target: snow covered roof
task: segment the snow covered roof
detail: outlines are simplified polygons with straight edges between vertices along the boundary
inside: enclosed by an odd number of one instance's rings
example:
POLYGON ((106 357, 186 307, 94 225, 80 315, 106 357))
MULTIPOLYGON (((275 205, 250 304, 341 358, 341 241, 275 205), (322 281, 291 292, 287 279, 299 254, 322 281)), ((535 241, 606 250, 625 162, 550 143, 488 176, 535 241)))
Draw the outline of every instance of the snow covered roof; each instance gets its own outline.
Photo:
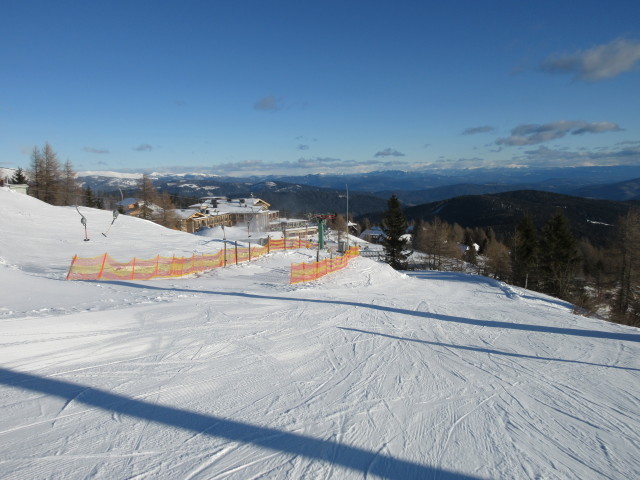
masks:
POLYGON ((378 236, 385 235, 381 227, 377 226, 373 226, 368 229, 367 229, 360 234, 360 238, 365 238, 368 236, 378 236))
POLYGON ((128 197, 116 203, 117 206, 123 206, 123 207, 131 205, 136 203, 140 201, 140 199, 132 197, 128 197))
POLYGON ((178 218, 178 219, 183 220, 189 218, 193 216, 204 216, 203 214, 198 211, 191 209, 174 209, 173 211, 178 218))

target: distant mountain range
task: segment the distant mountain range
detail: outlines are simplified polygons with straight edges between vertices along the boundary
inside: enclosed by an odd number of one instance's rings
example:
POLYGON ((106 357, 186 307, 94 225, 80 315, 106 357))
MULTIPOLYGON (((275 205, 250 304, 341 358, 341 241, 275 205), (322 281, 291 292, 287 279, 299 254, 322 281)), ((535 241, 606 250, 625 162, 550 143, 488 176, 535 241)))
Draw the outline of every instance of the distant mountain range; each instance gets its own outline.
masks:
MULTIPOLYGON (((260 193, 268 201, 274 202, 274 208, 296 211, 346 210, 346 192, 348 188, 352 206, 351 213, 375 212, 394 192, 405 206, 413 206, 463 195, 478 195, 520 190, 538 190, 577 196, 615 200, 640 199, 640 166, 618 166, 614 167, 582 167, 528 170, 530 169, 500 169, 464 171, 450 170, 438 174, 421 172, 387 171, 347 175, 325 175, 250 177, 246 178, 222 177, 211 174, 185 173, 150 173, 158 187, 169 190, 172 194, 192 199, 208 195, 240 196, 260 193), (310 198, 304 201, 305 191, 310 198)), ((135 191, 138 175, 109 172, 88 172, 79 174, 79 180, 96 191, 107 192, 122 190, 135 191)))
POLYGON ((361 191, 373 193, 388 198, 393 192, 406 203, 418 204, 466 194, 497 193, 503 191, 530 189, 577 195, 578 189, 587 189, 593 186, 603 186, 640 178, 640 165, 634 166, 554 168, 534 169, 513 169, 442 170, 438 173, 426 172, 384 171, 347 175, 312 175, 293 177, 275 176, 259 180, 270 180, 335 189, 346 189, 347 184, 350 191, 361 191))

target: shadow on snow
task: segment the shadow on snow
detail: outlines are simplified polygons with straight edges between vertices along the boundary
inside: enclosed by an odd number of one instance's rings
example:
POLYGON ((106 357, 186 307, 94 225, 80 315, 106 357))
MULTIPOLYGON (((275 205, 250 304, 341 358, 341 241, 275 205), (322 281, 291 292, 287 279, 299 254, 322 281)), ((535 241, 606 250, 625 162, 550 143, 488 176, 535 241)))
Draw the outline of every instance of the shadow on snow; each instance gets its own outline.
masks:
POLYGON ((272 450, 344 467, 351 470, 363 472, 364 476, 375 475, 388 479, 431 478, 466 480, 478 479, 474 477, 391 457, 387 455, 335 442, 236 421, 214 416, 151 403, 102 390, 57 379, 45 378, 30 374, 0 368, 0 384, 13 388, 45 394, 67 400, 72 400, 95 408, 202 434, 248 444, 272 450))
POLYGON ((508 352, 480 347, 468 346, 449 344, 418 339, 413 338, 401 337, 388 334, 347 327, 337 327, 342 330, 380 336, 392 339, 412 342, 449 348, 458 349, 496 355, 538 360, 564 362, 584 365, 610 368, 633 371, 640 371, 638 368, 615 366, 575 360, 537 356, 508 352))
POLYGON ((502 321, 473 319, 429 312, 425 312, 365 303, 337 300, 315 299, 264 295, 239 292, 228 292, 153 286, 148 284, 143 285, 124 281, 102 282, 129 287, 152 290, 183 292, 257 299, 266 300, 289 301, 341 305, 373 309, 388 312, 448 322, 452 322, 477 326, 556 334, 636 342, 640 342, 640 334, 603 331, 538 325, 524 324, 502 321))

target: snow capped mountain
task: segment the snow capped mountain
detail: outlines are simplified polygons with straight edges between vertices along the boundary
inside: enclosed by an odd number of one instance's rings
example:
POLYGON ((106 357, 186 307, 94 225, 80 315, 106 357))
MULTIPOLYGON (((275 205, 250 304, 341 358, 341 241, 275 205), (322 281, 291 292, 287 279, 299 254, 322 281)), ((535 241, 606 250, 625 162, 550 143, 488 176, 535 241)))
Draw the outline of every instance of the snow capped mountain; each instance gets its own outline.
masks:
POLYGON ((346 269, 308 284, 289 285, 290 263, 315 260, 316 250, 285 251, 187 278, 149 281, 77 282, 64 281, 72 256, 97 257, 107 253, 118 260, 213 253, 222 247, 221 239, 167 230, 150 222, 120 215, 104 237, 112 219, 111 212, 79 207, 86 219, 90 240, 85 242, 80 216, 73 207, 55 207, 0 187, 0 203, 4 219, 0 235, 0 454, 2 478, 112 479, 117 478, 244 478, 533 479, 639 478, 640 472, 640 393, 640 332, 633 328, 575 315, 567 302, 482 277, 433 271, 400 273, 366 258, 355 258, 346 269))

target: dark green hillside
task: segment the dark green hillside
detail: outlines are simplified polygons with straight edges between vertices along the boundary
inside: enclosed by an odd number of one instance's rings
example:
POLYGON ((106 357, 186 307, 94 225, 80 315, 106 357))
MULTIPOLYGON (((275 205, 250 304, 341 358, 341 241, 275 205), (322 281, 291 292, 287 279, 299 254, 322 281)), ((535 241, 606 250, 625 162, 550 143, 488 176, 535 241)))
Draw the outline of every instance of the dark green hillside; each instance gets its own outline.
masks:
POLYGON ((633 199, 640 200, 640 178, 611 184, 600 185, 596 185, 579 189, 572 192, 575 195, 587 197, 614 200, 631 200, 633 199))
POLYGON ((609 236, 613 234, 613 226, 619 217, 625 214, 629 208, 630 203, 575 197, 547 192, 527 190, 487 195, 462 196, 443 201, 430 203, 405 209, 405 213, 408 219, 431 221, 436 217, 449 223, 457 223, 464 227, 491 227, 498 235, 509 236, 513 233, 516 225, 525 213, 529 214, 538 228, 542 227, 559 208, 568 219, 573 232, 578 238, 585 237, 595 244, 602 245, 607 243, 609 236))

